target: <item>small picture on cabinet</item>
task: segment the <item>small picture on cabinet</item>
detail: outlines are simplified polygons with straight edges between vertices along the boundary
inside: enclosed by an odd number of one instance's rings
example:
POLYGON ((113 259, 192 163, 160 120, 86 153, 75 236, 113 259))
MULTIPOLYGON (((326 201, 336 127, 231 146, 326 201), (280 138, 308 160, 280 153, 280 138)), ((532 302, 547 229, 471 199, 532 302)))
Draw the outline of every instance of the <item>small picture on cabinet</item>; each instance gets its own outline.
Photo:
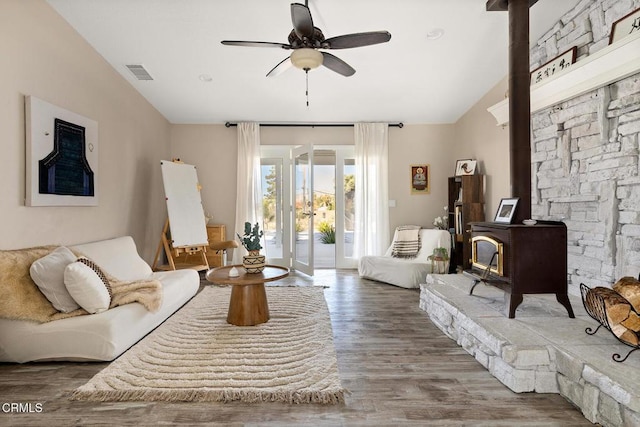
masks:
POLYGON ((511 222, 518 204, 519 198, 502 198, 498 209, 495 216, 494 222, 505 223, 510 224, 511 222))
POLYGON ((455 172, 455 176, 467 175, 471 175, 475 174, 476 164, 477 163, 475 160, 467 159, 457 160, 455 172))
POLYGON ((422 165, 411 165, 411 194, 430 194, 430 174, 429 165, 424 164, 422 165))

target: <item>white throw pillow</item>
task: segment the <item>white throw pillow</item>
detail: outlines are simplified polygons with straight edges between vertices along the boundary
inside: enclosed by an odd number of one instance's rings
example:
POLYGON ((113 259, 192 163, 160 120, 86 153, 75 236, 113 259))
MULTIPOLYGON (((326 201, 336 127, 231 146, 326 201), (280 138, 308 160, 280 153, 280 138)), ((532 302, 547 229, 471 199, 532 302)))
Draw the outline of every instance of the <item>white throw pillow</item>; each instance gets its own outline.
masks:
POLYGON ((73 298, 83 309, 92 314, 99 313, 107 310, 111 302, 111 291, 109 283, 104 274, 97 265, 87 258, 79 258, 77 261, 70 264, 65 268, 64 275, 64 283, 68 291, 73 298))
POLYGON ((65 286, 64 279, 65 268, 70 264, 76 261, 76 256, 67 247, 59 247, 47 255, 33 262, 30 268, 30 276, 44 295, 51 303, 56 310, 66 313, 81 308, 72 297, 65 286))

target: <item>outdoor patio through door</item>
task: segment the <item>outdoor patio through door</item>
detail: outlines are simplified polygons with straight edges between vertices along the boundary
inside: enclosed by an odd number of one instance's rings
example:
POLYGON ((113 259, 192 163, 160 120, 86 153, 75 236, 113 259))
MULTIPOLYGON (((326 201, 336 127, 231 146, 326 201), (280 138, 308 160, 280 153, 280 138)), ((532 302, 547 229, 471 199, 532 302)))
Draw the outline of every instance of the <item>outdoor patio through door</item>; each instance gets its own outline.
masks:
POLYGON ((262 146, 262 159, 263 214, 266 242, 266 253, 269 263, 293 268, 312 276, 314 268, 355 268, 357 264, 353 257, 353 230, 355 183, 355 164, 353 156, 353 146, 298 147, 293 149, 289 146, 262 146))

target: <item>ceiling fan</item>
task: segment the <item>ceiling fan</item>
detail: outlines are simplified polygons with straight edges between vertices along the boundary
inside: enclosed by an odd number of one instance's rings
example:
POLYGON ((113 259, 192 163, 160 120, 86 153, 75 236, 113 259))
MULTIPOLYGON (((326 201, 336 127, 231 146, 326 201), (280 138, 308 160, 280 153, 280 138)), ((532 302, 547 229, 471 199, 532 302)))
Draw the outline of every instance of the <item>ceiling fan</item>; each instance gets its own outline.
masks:
POLYGON ((333 71, 347 77, 355 74, 355 69, 339 58, 327 52, 322 52, 318 49, 342 49, 359 47, 388 42, 392 35, 387 31, 379 31, 349 34, 326 39, 320 29, 314 26, 311 13, 308 7, 308 0, 305 0, 305 4, 291 3, 291 16, 293 28, 288 37, 289 44, 273 42, 249 41, 223 40, 221 44, 226 45, 253 47, 275 47, 293 51, 290 56, 279 63, 267 73, 267 77, 280 74, 292 65, 307 72, 322 65, 333 71))

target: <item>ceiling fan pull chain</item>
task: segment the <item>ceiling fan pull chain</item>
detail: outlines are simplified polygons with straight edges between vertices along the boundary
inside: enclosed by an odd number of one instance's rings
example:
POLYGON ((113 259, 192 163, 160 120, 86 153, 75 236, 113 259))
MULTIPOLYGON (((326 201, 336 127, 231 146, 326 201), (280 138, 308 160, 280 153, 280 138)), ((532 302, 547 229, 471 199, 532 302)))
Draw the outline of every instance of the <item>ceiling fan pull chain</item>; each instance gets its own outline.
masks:
POLYGON ((308 87, 309 87, 308 83, 309 81, 308 76, 309 68, 305 69, 306 81, 306 103, 307 109, 309 106, 309 91, 308 87))

